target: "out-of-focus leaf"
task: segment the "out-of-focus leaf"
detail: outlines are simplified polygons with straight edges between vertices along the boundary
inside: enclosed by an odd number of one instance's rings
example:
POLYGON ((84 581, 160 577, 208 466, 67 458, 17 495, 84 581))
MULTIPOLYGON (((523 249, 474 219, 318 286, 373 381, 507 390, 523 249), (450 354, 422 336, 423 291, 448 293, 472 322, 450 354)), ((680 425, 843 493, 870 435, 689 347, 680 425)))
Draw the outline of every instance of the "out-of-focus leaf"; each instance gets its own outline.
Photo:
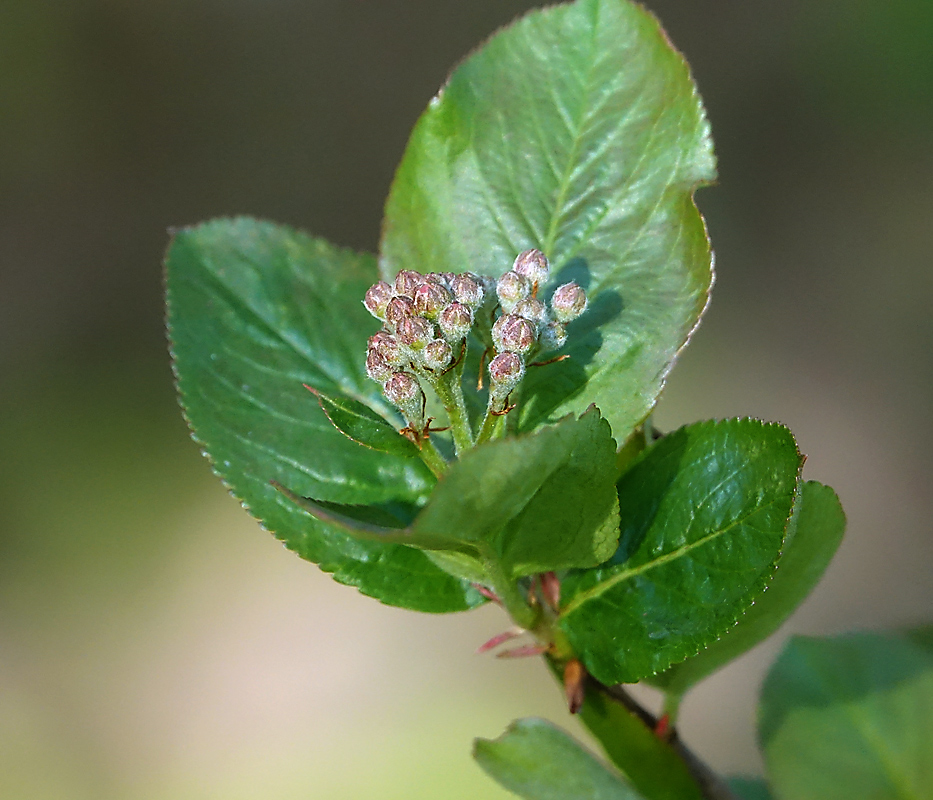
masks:
POLYGON ((593 569, 572 571, 563 579, 560 623, 578 657, 598 680, 606 684, 635 682, 699 652, 730 628, 766 586, 781 552, 803 461, 790 432, 782 426, 744 419, 692 424, 666 436, 635 460, 618 482, 622 527, 618 550, 609 562, 593 569))
POLYGON ((731 790, 742 800, 773 800, 773 796, 770 791, 767 782, 762 779, 755 778, 736 777, 729 779, 728 784, 731 790))
POLYGON ((435 480, 421 460, 372 450, 352 441, 334 427, 303 383, 329 395, 349 397, 370 408, 391 413, 364 369, 367 338, 377 325, 360 303, 367 287, 377 279, 375 259, 337 248, 287 228, 243 218, 216 221, 175 233, 166 261, 169 335, 182 403, 194 434, 220 477, 246 508, 293 551, 333 573, 335 578, 387 603, 427 611, 455 611, 483 602, 469 583, 448 576, 423 553, 403 545, 361 541, 334 526, 313 519, 269 483, 274 480, 299 495, 350 505, 370 505, 391 502, 422 504, 435 480))
POLYGON ((527 800, 642 800, 641 796, 619 776, 611 771, 565 732, 545 720, 530 718, 515 721, 502 736, 494 740, 476 739, 474 743, 474 758, 487 773, 508 790, 527 800))
POLYGON ((597 404, 621 443, 654 405, 672 361, 693 330, 707 302, 712 273, 710 248, 702 219, 692 200, 693 190, 716 177, 707 120, 684 59, 672 47, 654 17, 629 0, 580 0, 531 13, 498 33, 458 67, 418 122, 387 200, 380 270, 388 278, 400 269, 502 274, 520 251, 534 246, 544 251, 553 264, 552 287, 572 279, 587 289, 591 308, 570 327, 569 360, 530 372, 522 389, 521 429, 597 404))
POLYGON ((699 681, 759 643, 779 628, 807 596, 820 579, 841 542, 845 526, 845 516, 835 492, 830 488, 814 482, 804 484, 792 524, 791 535, 777 564, 777 568, 766 590, 725 634, 695 656, 672 666, 664 672, 648 678, 648 682, 674 694, 682 694, 699 681))
POLYGON ((916 800, 933 797, 933 659, 929 651, 899 637, 867 634, 857 634, 832 638, 793 637, 765 680, 761 701, 759 734, 772 786, 780 800, 916 800))

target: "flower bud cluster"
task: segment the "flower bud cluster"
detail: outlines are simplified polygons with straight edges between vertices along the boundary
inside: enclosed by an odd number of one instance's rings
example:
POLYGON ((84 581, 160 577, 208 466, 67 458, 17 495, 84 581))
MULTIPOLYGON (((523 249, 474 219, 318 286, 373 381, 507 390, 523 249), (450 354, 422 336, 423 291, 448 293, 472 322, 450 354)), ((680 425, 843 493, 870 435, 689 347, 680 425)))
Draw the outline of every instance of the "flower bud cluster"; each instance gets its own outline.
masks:
POLYGON ((567 341, 566 325, 584 312, 588 303, 585 291, 574 282, 561 285, 554 291, 549 308, 538 298, 539 291, 548 281, 550 270, 548 259, 540 250, 532 249, 518 254, 511 269, 502 275, 496 283, 496 292, 502 313, 492 327, 492 337, 497 354, 489 366, 492 393, 502 400, 511 392, 524 376, 526 359, 537 353, 560 349, 567 341))
POLYGON ((486 299, 486 285, 483 279, 470 273, 432 273, 425 275, 409 270, 401 270, 392 284, 381 280, 367 290, 363 303, 369 312, 384 323, 384 328, 370 338, 366 360, 366 370, 370 378, 382 384, 385 396, 400 409, 409 421, 421 420, 424 397, 418 374, 441 373, 453 366, 465 338, 472 328, 476 311, 486 299))

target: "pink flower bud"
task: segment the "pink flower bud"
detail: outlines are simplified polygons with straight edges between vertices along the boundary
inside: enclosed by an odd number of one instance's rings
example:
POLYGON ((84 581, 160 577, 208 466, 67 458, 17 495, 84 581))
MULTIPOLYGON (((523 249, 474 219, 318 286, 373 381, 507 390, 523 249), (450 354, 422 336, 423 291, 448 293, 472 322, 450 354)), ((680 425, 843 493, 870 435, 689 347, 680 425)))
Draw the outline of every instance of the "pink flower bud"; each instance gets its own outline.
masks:
POLYGON ((524 360, 517 354, 510 352, 503 352, 491 360, 488 366, 491 384, 490 391, 496 395, 501 397, 506 395, 515 388, 524 376, 525 372, 524 360))
POLYGON ((412 298, 417 287, 424 282, 424 277, 419 273, 409 270, 402 270, 396 275, 395 282, 395 293, 412 298))
POLYGON ((415 312, 413 300, 406 296, 396 296, 388 303, 385 313, 385 323, 392 329, 396 329, 401 320, 413 316, 415 312))
POLYGON ((543 303, 533 298, 528 298, 519 302, 515 307, 513 311, 513 315, 523 317, 538 326, 545 324, 547 320, 547 310, 543 303))
POLYGON ((409 419, 421 417, 421 406, 423 395, 421 387, 417 379, 408 373, 396 372, 383 384, 383 391, 388 400, 398 407, 409 419))
POLYGON ((367 375, 373 380, 382 383, 389 379, 393 373, 390 365, 378 351, 370 349, 367 355, 366 364, 367 375))
POLYGON ((485 292, 481 283, 468 274, 463 274, 459 275, 455 275, 451 281, 450 287, 457 301, 465 305, 474 310, 481 305, 484 299, 485 292))
POLYGON ((567 340, 567 333, 564 325, 558 322, 551 322, 542 330, 541 339, 542 350, 546 352, 559 349, 564 346, 567 340))
POLYGON ((496 289, 501 307, 506 314, 512 313, 517 303, 529 297, 531 292, 531 287, 524 277, 516 272, 507 272, 498 280, 496 289))
POLYGON ((586 309, 588 300, 584 290, 575 283, 571 282, 558 287, 553 294, 551 301, 551 307, 554 318, 560 323, 567 323, 579 317, 586 309))
POLYGON ((444 337, 449 341, 458 341, 464 338, 469 332, 473 323, 473 315, 469 308, 462 304, 455 302, 445 307, 439 315, 438 324, 444 337))
POLYGON ((393 289, 389 284, 383 281, 379 281, 368 289, 363 302, 368 311, 376 318, 383 320, 385 316, 385 311, 388 304, 393 296, 393 289))
POLYGON ((385 330, 381 330, 369 338, 368 347, 368 351, 377 353, 391 366, 395 367, 400 366, 408 360, 397 340, 385 330))
POLYGON ((415 290, 414 299, 415 312, 430 319, 435 319, 440 312, 452 299, 450 292, 442 286, 433 282, 425 282, 415 290))
POLYGON ((433 370, 442 370, 447 368, 451 363, 453 359, 453 352, 449 344, 444 339, 435 339, 428 344, 424 349, 422 356, 425 366, 433 370))
POLYGON ((396 335, 401 344, 415 350, 421 350, 434 339, 434 326, 422 317, 413 316, 402 319, 397 326, 396 335))
POLYGON ((500 317, 492 327, 492 338, 497 350, 523 354, 529 352, 535 345, 537 338, 537 332, 534 324, 521 317, 510 315, 505 315, 500 317))
POLYGON ((548 260, 540 250, 532 249, 523 252, 516 257, 512 270, 523 276, 533 285, 542 285, 547 281, 549 270, 548 260))

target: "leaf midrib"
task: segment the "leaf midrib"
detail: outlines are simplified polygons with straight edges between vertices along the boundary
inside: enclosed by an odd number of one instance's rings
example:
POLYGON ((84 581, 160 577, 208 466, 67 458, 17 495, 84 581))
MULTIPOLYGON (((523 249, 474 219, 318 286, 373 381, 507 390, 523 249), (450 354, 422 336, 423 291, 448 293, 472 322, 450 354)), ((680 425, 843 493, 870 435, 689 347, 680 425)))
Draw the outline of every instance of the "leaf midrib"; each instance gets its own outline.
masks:
POLYGON ((597 598, 618 584, 682 557, 693 550, 715 540, 745 522, 748 518, 777 503, 779 499, 775 499, 756 507, 752 510, 738 518, 720 530, 712 532, 691 543, 682 546, 640 566, 619 572, 588 590, 576 595, 573 599, 561 612, 561 618, 566 618, 577 610, 585 603, 597 598))

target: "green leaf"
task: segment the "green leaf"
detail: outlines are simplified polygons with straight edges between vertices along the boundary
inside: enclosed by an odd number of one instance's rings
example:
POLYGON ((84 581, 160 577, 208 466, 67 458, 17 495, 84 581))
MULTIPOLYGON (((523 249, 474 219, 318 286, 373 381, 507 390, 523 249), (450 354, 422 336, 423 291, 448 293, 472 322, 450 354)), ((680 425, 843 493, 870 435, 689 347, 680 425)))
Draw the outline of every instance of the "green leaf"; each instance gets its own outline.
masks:
POLYGON ((331 396, 319 391, 312 389, 327 417, 336 428, 354 442, 377 451, 412 458, 418 458, 418 448, 382 416, 360 402, 346 396, 331 396))
POLYGON ((730 788, 737 796, 743 800, 772 800, 773 796, 770 791, 767 782, 762 779, 755 778, 733 777, 728 782, 730 788))
POLYGON ((600 742, 609 758, 648 800, 703 800, 704 795, 690 774, 683 761, 668 742, 663 741, 639 719, 626 709, 600 692, 591 690, 587 694, 579 716, 587 728, 600 742))
POLYGON ((900 631, 900 634, 917 646, 928 651, 933 656, 933 625, 926 625, 900 631))
POLYGON ((563 580, 560 623, 576 653, 591 674, 603 683, 635 682, 699 652, 731 627, 766 586, 782 549, 802 461, 791 433, 783 426, 747 419, 692 424, 664 437, 634 461, 618 482, 622 527, 618 550, 609 562, 593 569, 570 572, 563 580))
POLYGON ((675 355, 687 340, 707 302, 712 273, 710 248, 702 219, 692 200, 694 189, 715 179, 715 166, 706 118, 683 57, 673 49, 653 16, 628 0, 580 0, 532 13, 499 32, 459 66, 419 120, 398 171, 386 207, 380 267, 385 277, 403 268, 427 271, 470 271, 501 275, 521 250, 538 246, 553 263, 552 287, 572 279, 588 290, 590 310, 570 326, 569 360, 530 372, 522 388, 521 429, 597 404, 621 443, 653 407, 675 355))
POLYGON ((528 800, 640 800, 641 796, 565 732, 545 720, 530 718, 515 721, 502 736, 495 740, 475 739, 473 756, 489 775, 508 790, 528 800))
POLYGON ((606 560, 614 552, 618 535, 618 505, 613 481, 615 444, 608 425, 594 408, 578 419, 569 418, 534 433, 492 441, 470 451, 451 466, 412 528, 415 534, 471 545, 481 560, 494 559, 506 573, 514 577, 575 566, 592 566, 606 560))
POLYGON ((293 551, 333 573, 335 578, 387 603, 427 611, 454 611, 477 605, 482 599, 466 582, 453 579, 419 551, 403 545, 361 541, 330 524, 313 519, 271 485, 273 480, 300 495, 343 504, 423 503, 435 480, 420 460, 373 450, 355 443, 334 427, 303 383, 333 397, 347 397, 380 412, 391 413, 364 369, 366 339, 379 326, 359 302, 368 286, 377 279, 374 258, 349 252, 284 227, 242 218, 216 221, 175 233, 166 261, 169 335, 182 403, 194 434, 217 473, 246 508, 293 551))
POLYGON ((819 581, 841 542, 845 526, 845 516, 835 492, 830 488, 815 482, 807 482, 795 509, 796 525, 792 525, 788 541, 766 590, 740 618, 735 626, 697 655, 671 667, 664 672, 649 678, 648 682, 671 693, 681 695, 698 682, 760 642, 777 630, 803 601, 819 581))
POLYGON ((833 638, 793 637, 765 680, 761 700, 759 735, 774 792, 782 800, 916 800, 933 797, 933 659, 928 651, 900 638, 863 633, 833 638))

